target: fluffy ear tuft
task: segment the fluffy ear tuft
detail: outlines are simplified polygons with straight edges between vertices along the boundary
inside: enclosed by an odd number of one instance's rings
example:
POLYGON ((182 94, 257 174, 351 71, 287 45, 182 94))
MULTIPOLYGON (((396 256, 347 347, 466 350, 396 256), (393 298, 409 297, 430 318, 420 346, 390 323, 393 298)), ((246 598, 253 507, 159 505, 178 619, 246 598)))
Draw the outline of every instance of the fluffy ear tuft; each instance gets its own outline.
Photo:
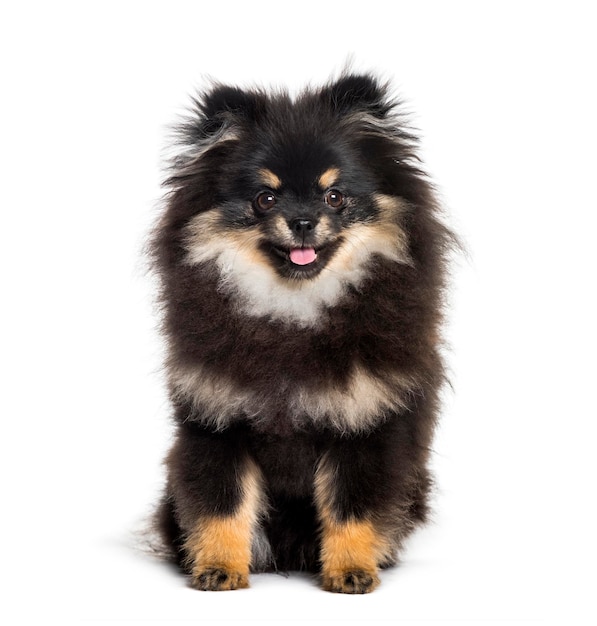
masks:
POLYGON ((205 95, 202 102, 198 103, 201 111, 207 119, 212 119, 227 114, 235 115, 251 119, 255 118, 261 108, 262 100, 258 94, 237 87, 222 85, 218 85, 210 92, 205 95))
POLYGON ((219 136, 226 128, 237 126, 245 120, 256 121, 264 112, 265 100, 258 92, 248 91, 235 87, 223 85, 217 85, 211 90, 194 99, 195 110, 193 115, 182 128, 183 134, 189 143, 202 142, 210 138, 219 136))
POLYGON ((322 90, 322 98, 328 101, 331 107, 338 113, 342 115, 355 111, 365 111, 377 117, 385 117, 392 107, 387 98, 387 86, 380 84, 378 80, 367 74, 349 74, 343 76, 335 82, 322 90))

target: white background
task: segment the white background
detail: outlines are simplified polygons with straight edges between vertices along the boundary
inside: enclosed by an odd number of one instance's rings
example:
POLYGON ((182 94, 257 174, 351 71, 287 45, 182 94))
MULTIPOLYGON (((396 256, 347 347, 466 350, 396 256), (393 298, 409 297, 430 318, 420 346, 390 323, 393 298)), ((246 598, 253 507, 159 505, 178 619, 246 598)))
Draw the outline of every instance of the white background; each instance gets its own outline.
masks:
POLYGON ((595 304, 596 40, 591 2, 561 2, 180 2, 3 2, 0 12, 1 347, 2 375, 0 454, 2 512, 0 612, 8 623, 170 623, 187 620, 203 624, 226 623, 517 622, 592 623, 595 618, 595 440, 596 309, 595 304), (451 223, 465 240, 470 254, 455 265, 448 333, 453 391, 448 393, 433 460, 438 478, 434 523, 412 537, 399 568, 383 573, 381 588, 370 596, 352 597, 323 593, 308 576, 253 575, 251 590, 216 594, 193 592, 172 569, 135 550, 134 532, 159 495, 163 478, 161 461, 169 443, 168 407, 160 373, 160 342, 155 329, 151 281, 145 274, 141 248, 159 207, 160 157, 169 127, 207 76, 233 82, 298 86, 324 81, 353 54, 355 69, 372 69, 393 80, 422 136, 422 154, 444 200, 451 223))

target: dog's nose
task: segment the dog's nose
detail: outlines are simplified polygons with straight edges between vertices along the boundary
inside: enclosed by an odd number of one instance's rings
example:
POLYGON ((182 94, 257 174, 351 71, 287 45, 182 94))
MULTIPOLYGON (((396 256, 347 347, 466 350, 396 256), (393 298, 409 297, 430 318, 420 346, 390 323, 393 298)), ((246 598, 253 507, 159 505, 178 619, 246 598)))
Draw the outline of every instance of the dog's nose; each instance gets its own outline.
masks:
POLYGON ((315 224, 312 220, 303 218, 296 218, 291 221, 290 227, 293 232, 300 237, 304 237, 314 230, 315 224))

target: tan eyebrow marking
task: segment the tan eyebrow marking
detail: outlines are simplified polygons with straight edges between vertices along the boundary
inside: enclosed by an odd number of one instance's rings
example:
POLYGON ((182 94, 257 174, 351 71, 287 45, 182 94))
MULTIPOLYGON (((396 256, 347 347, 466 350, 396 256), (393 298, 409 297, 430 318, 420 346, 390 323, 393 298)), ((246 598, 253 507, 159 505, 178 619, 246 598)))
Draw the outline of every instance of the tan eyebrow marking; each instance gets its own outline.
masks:
POLYGON ((270 170, 266 168, 264 168, 259 171, 260 177, 261 182, 272 189, 278 190, 282 186, 282 182, 280 178, 270 170))
POLYGON ((319 177, 318 181, 320 186, 323 190, 327 189, 332 186, 338 181, 340 175, 340 171, 337 167, 332 167, 327 170, 319 177))

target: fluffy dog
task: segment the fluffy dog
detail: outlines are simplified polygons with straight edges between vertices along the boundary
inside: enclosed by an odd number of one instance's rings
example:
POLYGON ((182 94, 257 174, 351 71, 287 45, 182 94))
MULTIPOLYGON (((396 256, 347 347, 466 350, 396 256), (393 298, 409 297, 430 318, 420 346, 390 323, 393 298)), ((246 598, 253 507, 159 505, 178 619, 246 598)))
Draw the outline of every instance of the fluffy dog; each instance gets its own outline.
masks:
POLYGON ((249 571, 307 570, 317 574, 324 590, 348 593, 370 593, 379 583, 379 569, 394 564, 405 537, 426 518, 430 478, 427 465, 444 373, 439 351, 447 252, 453 238, 438 218, 438 205, 416 156, 416 139, 403 123, 387 86, 373 76, 347 73, 323 87, 306 90, 292 99, 287 93, 216 85, 197 99, 191 117, 181 126, 177 153, 167 180, 167 205, 152 238, 153 265, 160 279, 168 378, 176 426, 176 440, 167 459, 167 486, 157 519, 165 544, 198 590, 221 590, 248 587, 249 571))

